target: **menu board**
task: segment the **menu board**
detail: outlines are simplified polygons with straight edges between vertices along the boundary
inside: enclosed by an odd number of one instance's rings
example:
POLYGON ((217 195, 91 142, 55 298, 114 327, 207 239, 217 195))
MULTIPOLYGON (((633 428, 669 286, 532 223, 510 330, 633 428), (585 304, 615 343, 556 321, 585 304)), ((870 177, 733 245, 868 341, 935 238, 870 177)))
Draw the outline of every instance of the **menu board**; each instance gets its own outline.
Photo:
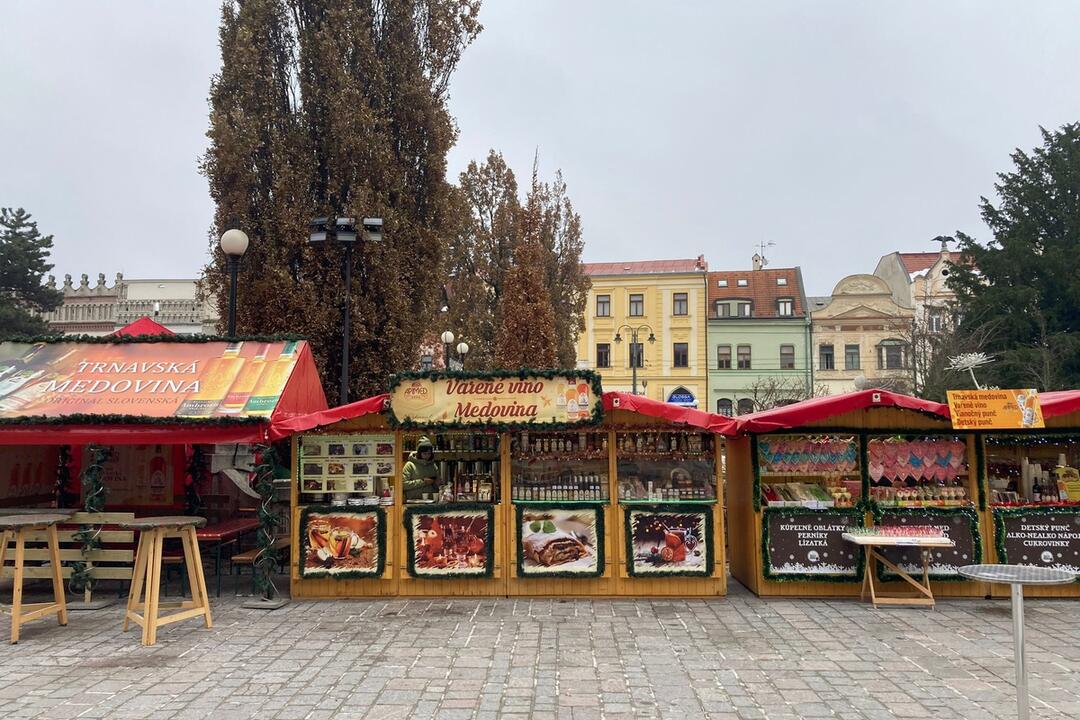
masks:
POLYGON ((522 577, 594 577, 603 573, 604 566, 603 547, 603 509, 595 506, 562 506, 558 505, 528 506, 517 505, 518 532, 518 575, 522 577))
POLYGON ((814 511, 788 507, 784 508, 766 508, 764 514, 766 553, 763 571, 766 578, 794 579, 837 578, 857 579, 860 575, 861 553, 857 547, 842 538, 843 533, 862 525, 861 511, 829 510, 814 511))
POLYGON ((379 488, 388 486, 395 474, 394 435, 353 434, 349 435, 308 435, 300 438, 299 476, 301 492, 318 493, 356 493, 362 495, 374 495, 379 488))
POLYGON ((300 573, 304 578, 329 577, 337 579, 380 576, 383 572, 385 559, 385 514, 381 508, 348 511, 335 508, 307 507, 301 518, 301 534, 300 573))
MULTIPOLYGON (((925 548, 929 555, 929 573, 932 578, 959 579, 958 568, 966 565, 977 564, 982 562, 981 537, 972 510, 952 509, 923 509, 900 511, 883 510, 880 519, 875 520, 875 526, 933 527, 955 543, 955 547, 925 548)), ((878 548, 878 552, 905 572, 913 575, 922 573, 923 568, 922 549, 912 546, 878 548)), ((881 577, 886 578, 898 577, 894 572, 882 566, 881 577)))
POLYGON ((994 517, 999 563, 1018 564, 1054 568, 1080 573, 1080 508, 1072 507, 1036 508, 1011 508, 994 510, 994 517))
POLYGON ((627 570, 631 576, 708 576, 712 574, 712 510, 683 508, 673 505, 625 507, 625 528, 628 563, 627 570))

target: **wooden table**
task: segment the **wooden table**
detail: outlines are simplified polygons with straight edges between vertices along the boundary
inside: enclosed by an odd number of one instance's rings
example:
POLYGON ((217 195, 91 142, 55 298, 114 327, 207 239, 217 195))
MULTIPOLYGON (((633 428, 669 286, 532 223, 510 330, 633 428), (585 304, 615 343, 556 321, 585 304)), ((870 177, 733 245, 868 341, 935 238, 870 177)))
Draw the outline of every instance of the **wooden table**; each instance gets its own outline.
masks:
POLYGON ((197 530, 196 535, 199 541, 213 543, 215 552, 216 595, 220 598, 221 590, 221 575, 222 547, 226 544, 234 542, 247 533, 257 530, 261 524, 256 518, 235 518, 213 525, 209 525, 197 530))
POLYGON ((932 548, 955 547, 954 541, 944 537, 903 536, 885 535, 867 535, 844 533, 842 538, 863 548, 865 559, 864 578, 860 599, 865 600, 868 594, 875 609, 879 604, 892 605, 916 605, 933 607, 935 602, 929 583, 929 555, 932 548), (883 556, 878 550, 885 547, 917 547, 921 549, 923 562, 922 582, 920 582, 883 556), (875 561, 879 561, 915 589, 915 593, 881 593, 875 585, 875 561))
POLYGON ((6 550, 9 540, 15 540, 13 599, 11 609, 11 644, 19 643, 21 624, 56 614, 60 626, 67 626, 67 612, 65 594, 61 574, 61 565, 58 535, 56 525, 69 518, 71 514, 24 513, 24 514, 0 517, 0 568, 4 563, 6 550), (53 594, 53 602, 26 604, 22 602, 27 536, 29 532, 46 530, 53 594))

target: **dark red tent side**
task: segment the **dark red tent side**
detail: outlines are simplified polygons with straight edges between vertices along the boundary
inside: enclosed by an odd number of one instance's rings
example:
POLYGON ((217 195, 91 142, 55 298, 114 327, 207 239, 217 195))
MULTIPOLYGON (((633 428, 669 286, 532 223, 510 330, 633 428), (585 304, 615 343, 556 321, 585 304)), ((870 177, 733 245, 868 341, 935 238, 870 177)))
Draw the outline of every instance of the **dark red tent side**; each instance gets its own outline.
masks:
POLYGON ((110 335, 115 336, 144 336, 165 335, 172 336, 176 334, 167 328, 148 317, 144 316, 117 330, 110 335))

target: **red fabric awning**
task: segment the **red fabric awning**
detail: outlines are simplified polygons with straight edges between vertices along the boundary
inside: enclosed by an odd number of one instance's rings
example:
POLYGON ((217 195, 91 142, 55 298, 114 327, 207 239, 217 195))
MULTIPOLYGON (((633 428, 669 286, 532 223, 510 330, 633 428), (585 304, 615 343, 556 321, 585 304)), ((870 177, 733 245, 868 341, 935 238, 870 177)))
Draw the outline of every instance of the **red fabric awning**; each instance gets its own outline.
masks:
POLYGON ((271 440, 276 441, 295 434, 330 425, 343 420, 351 419, 383 411, 386 403, 389 399, 389 394, 383 394, 340 406, 300 416, 282 419, 273 423, 269 433, 271 440))
POLYGON ((643 396, 620 392, 604 392, 603 397, 603 406, 605 411, 624 410, 676 423, 684 424, 710 431, 717 434, 732 436, 736 434, 736 421, 732 418, 647 398, 643 396))
POLYGON ((916 411, 946 419, 950 418, 947 405, 885 390, 871 389, 838 395, 815 398, 765 411, 744 415, 736 418, 739 433, 760 433, 800 427, 849 412, 875 407, 892 407, 916 411))
POLYGON ((25 445, 65 445, 96 444, 117 446, 122 445, 153 445, 258 443, 266 441, 268 422, 246 424, 216 425, 117 424, 113 425, 99 424, 66 425, 62 424, 34 425, 0 425, 0 446, 25 445))
POLYGON ((1039 400, 1044 419, 1048 419, 1058 416, 1080 411, 1080 390, 1065 390, 1039 393, 1039 400))
POLYGON ((175 333, 147 316, 144 316, 121 328, 110 334, 116 336, 132 336, 175 335, 175 333))

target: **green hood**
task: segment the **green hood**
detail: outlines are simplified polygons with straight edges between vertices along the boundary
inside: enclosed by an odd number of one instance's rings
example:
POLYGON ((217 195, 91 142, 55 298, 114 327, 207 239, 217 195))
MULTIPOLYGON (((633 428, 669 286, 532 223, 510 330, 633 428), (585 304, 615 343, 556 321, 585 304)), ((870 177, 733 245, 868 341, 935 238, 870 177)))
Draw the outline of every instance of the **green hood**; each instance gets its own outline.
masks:
POLYGON ((434 474, 423 471, 433 470, 436 466, 434 459, 434 448, 433 444, 429 438, 425 436, 419 439, 416 450, 410 453, 408 460, 414 464, 423 475, 434 474), (419 458, 419 452, 425 449, 432 449, 432 458, 427 460, 419 458))

